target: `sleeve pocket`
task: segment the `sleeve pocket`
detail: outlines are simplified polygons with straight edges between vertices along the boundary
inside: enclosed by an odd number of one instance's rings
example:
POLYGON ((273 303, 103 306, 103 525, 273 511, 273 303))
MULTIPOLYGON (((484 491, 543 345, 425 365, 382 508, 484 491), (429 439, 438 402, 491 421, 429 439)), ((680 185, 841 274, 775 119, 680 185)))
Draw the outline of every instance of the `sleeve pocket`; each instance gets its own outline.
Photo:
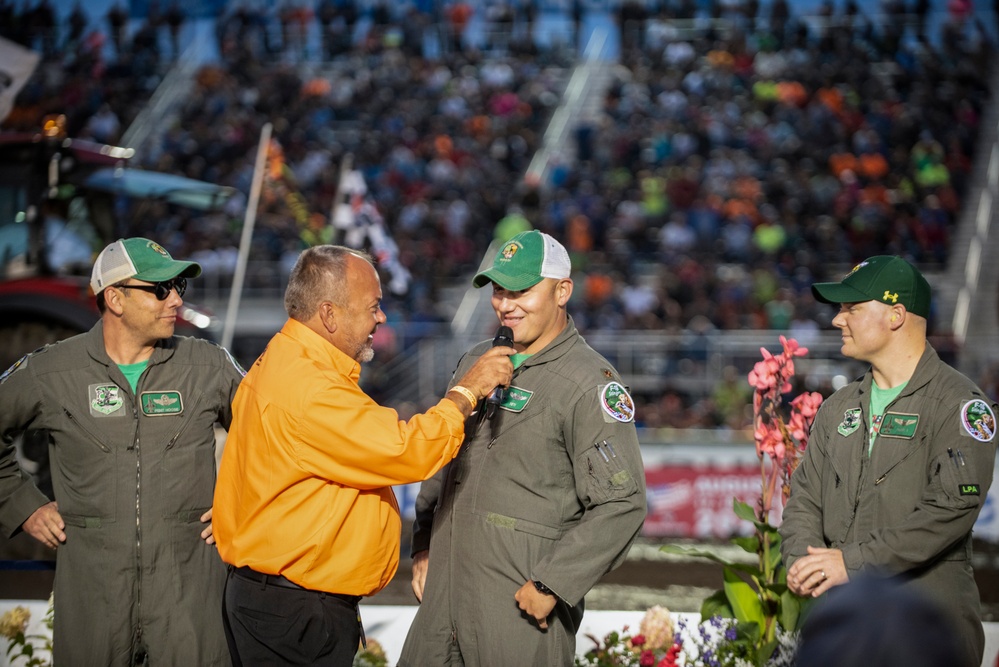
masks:
POLYGON ((616 456, 607 456, 605 452, 595 446, 587 449, 580 458, 580 462, 583 467, 583 476, 586 481, 585 485, 589 498, 594 504, 598 504, 609 501, 629 497, 638 491, 637 482, 629 470, 625 468, 623 460, 616 456))

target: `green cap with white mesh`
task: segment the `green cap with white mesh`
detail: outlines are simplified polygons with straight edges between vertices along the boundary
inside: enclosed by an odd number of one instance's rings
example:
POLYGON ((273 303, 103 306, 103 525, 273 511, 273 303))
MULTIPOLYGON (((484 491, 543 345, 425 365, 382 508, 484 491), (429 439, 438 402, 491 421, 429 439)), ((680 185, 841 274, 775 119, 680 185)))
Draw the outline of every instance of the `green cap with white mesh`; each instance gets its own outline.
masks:
POLYGON ((516 235, 502 245, 495 257, 491 267, 480 272, 473 277, 473 286, 478 288, 492 282, 507 290, 514 291, 524 290, 536 284, 545 278, 565 279, 571 276, 571 263, 566 249, 550 235, 534 230, 530 230, 516 235))
POLYGON ((91 287, 94 293, 98 294, 106 288, 131 278, 153 283, 167 281, 179 276, 190 278, 196 277, 201 274, 201 266, 195 262, 174 260, 168 252, 159 244, 146 238, 137 237, 126 239, 120 239, 107 246, 99 255, 92 270, 91 287))

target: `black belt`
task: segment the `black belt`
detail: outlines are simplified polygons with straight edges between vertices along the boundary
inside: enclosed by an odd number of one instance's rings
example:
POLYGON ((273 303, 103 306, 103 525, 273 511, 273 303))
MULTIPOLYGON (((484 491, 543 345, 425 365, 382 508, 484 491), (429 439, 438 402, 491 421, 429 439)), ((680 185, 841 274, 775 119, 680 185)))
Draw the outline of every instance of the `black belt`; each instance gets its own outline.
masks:
POLYGON ((243 566, 232 569, 233 574, 247 580, 266 586, 275 586, 283 588, 313 592, 334 597, 339 598, 352 604, 356 605, 361 597, 348 595, 331 593, 305 588, 293 582, 281 575, 273 575, 261 573, 252 569, 248 566, 243 566))

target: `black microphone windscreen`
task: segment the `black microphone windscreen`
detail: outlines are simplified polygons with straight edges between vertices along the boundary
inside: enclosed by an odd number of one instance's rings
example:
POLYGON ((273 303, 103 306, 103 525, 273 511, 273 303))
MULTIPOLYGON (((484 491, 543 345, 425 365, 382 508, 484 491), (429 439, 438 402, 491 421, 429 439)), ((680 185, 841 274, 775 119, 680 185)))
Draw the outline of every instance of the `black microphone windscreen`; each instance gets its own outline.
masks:
POLYGON ((514 343, 513 338, 513 333, 511 328, 507 326, 500 326, 498 329, 492 344, 493 347, 504 346, 512 347, 514 343))

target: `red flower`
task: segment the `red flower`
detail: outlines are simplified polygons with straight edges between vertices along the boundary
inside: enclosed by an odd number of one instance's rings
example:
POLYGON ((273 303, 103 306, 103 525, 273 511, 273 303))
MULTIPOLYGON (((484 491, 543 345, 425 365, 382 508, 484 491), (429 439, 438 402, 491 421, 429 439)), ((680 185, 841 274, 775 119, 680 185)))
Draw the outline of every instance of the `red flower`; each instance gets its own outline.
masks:
POLYGON ((642 647, 646 642, 645 636, 642 634, 636 634, 631 639, 631 644, 636 647, 642 647))
POLYGON ((661 660, 656 667, 677 667, 677 658, 682 648, 679 643, 674 643, 661 660))
POLYGON ((640 667, 655 667, 655 656, 653 651, 649 650, 643 650, 640 656, 639 663, 640 667))

